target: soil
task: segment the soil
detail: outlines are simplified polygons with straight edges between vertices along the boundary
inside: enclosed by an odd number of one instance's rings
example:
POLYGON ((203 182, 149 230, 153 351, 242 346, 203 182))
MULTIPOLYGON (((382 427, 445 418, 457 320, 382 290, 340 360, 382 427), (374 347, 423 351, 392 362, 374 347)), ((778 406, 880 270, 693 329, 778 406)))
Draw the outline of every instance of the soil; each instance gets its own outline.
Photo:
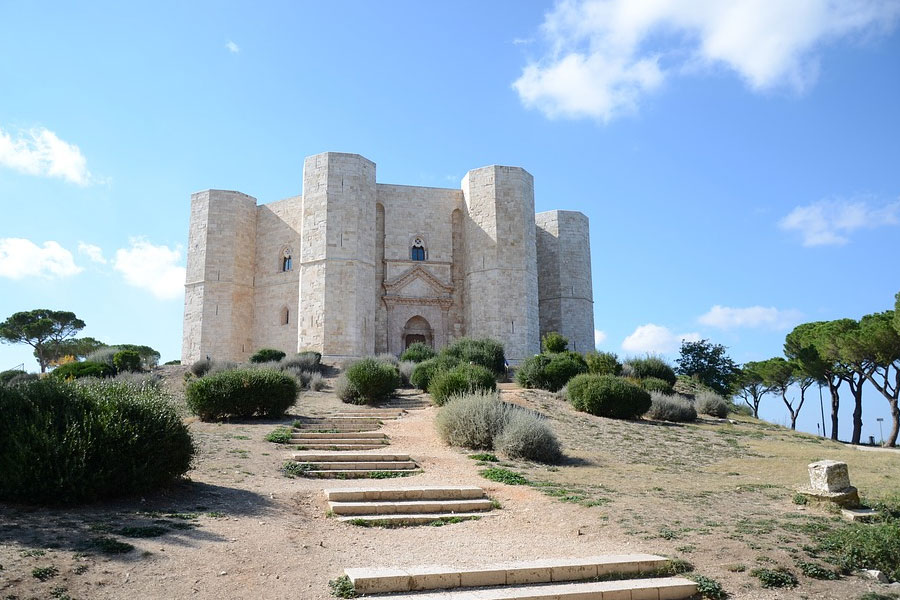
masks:
MULTIPOLYGON (((462 450, 443 445, 431 424, 439 408, 412 411, 399 420, 386 422, 383 429, 391 438, 390 452, 409 453, 424 471, 412 477, 382 480, 322 480, 285 477, 279 469, 291 452, 263 438, 278 425, 287 425, 298 416, 323 415, 346 407, 329 391, 305 393, 285 418, 208 424, 186 416, 199 452, 185 480, 156 494, 69 508, 0 505, 0 598, 112 599, 117 598, 296 598, 312 600, 330 598, 327 583, 349 567, 383 567, 434 564, 476 567, 499 561, 591 556, 606 553, 650 552, 683 558, 695 565, 696 572, 720 581, 733 598, 855 598, 869 590, 886 593, 888 586, 850 576, 837 581, 820 581, 800 575, 796 560, 816 561, 801 550, 841 522, 826 510, 792 504, 793 490, 806 480, 806 463, 828 457, 849 462, 852 482, 871 497, 899 492, 897 453, 866 453, 748 418, 735 424, 711 419, 692 425, 613 421, 578 413, 552 394, 502 384, 502 398, 547 414, 563 445, 566 461, 556 467, 510 460, 499 463, 526 476, 533 485, 515 486, 492 482, 478 474, 484 468, 462 450), (364 486, 386 487, 437 485, 479 485, 502 506, 479 520, 444 525, 386 529, 358 527, 327 517, 323 489, 364 486), (801 581, 795 590, 765 590, 748 572, 757 566, 788 566, 801 581), (121 554, 108 554, 99 540, 117 540, 135 547, 121 554)), ((180 398, 182 369, 168 368, 167 387, 180 398)))

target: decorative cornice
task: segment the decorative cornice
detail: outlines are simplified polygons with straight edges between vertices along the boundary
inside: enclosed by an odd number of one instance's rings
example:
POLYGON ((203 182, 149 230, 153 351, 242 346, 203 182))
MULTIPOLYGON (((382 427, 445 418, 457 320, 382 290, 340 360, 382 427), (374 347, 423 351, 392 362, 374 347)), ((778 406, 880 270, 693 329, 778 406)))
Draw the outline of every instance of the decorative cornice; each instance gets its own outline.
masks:
POLYGON ((436 291, 446 294, 451 294, 454 290, 453 286, 448 286, 438 279, 421 265, 417 265, 402 273, 390 281, 384 282, 384 287, 387 292, 398 291, 410 283, 413 279, 418 278, 423 280, 436 291))
POLYGON ((395 305, 409 305, 432 306, 440 306, 443 308, 449 308, 453 302, 451 298, 421 298, 413 297, 391 296, 384 296, 383 299, 386 305, 390 306, 395 305))

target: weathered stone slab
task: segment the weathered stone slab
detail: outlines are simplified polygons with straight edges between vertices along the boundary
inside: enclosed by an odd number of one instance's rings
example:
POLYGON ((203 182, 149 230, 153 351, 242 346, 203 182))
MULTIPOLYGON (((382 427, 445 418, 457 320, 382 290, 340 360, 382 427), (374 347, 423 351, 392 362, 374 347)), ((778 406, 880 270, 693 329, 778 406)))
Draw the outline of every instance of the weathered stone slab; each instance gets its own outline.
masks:
POLYGON ((808 465, 810 480, 810 486, 812 490, 822 492, 841 492, 852 487, 850 483, 848 468, 846 463, 830 460, 822 460, 808 465))

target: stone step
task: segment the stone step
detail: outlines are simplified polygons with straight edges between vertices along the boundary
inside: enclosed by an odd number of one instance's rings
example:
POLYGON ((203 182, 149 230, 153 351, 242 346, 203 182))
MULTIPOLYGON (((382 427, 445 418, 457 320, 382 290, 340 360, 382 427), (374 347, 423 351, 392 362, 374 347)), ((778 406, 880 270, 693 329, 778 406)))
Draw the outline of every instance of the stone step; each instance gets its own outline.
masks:
POLYGON ((368 425, 363 426, 342 424, 338 425, 305 424, 294 427, 294 433, 307 431, 329 433, 327 432, 342 433, 353 433, 377 431, 381 426, 380 424, 368 425))
POLYGON ((565 600, 686 600, 695 595, 698 591, 696 582, 680 577, 659 578, 541 585, 531 585, 515 587, 504 587, 474 590, 459 590, 434 593, 419 593, 382 596, 367 596, 374 600, 565 600))
POLYGON ((338 521, 362 524, 369 524, 373 526, 395 527, 400 526, 426 525, 440 521, 459 521, 477 519, 487 516, 491 513, 481 512, 449 513, 437 513, 371 515, 347 516, 336 517, 338 521))
POLYGON ((385 438, 366 438, 345 437, 341 438, 312 438, 308 439, 300 438, 292 438, 291 444, 301 444, 309 447, 324 446, 330 446, 335 444, 352 445, 370 445, 376 447, 388 445, 389 441, 385 438))
MULTIPOLYGON (((383 593, 474 587, 520 585, 579 581, 593 579, 598 577, 629 576, 656 572, 667 564, 668 558, 647 554, 624 554, 620 555, 602 555, 585 558, 565 559, 545 559, 532 561, 504 563, 471 569, 462 569, 438 566, 422 566, 402 568, 345 569, 345 573, 352 581, 358 594, 383 593)), ((659 578, 646 581, 658 582, 659 578)))
POLYGON ((381 439, 388 439, 387 435, 382 432, 349 432, 327 433, 299 432, 293 432, 291 438, 302 439, 331 438, 336 438, 381 439))
POLYGON ((447 513, 452 514, 488 511, 493 508, 491 499, 486 498, 479 499, 453 500, 415 500, 391 501, 329 502, 329 508, 336 515, 377 515, 382 516, 398 514, 447 513))
POLYGON ((298 419, 296 424, 377 424, 385 419, 381 417, 368 417, 348 416, 344 417, 338 416, 331 416, 329 417, 319 417, 298 419))
POLYGON ((327 444, 318 443, 316 444, 309 444, 303 441, 291 443, 299 449, 319 450, 340 451, 369 450, 383 449, 386 444, 346 444, 338 442, 327 444))
POLYGON ((395 454, 373 453, 369 454, 351 453, 318 454, 314 453, 294 453, 291 458, 296 461, 301 462, 390 462, 398 461, 412 462, 408 454, 395 454))
POLYGON ((416 463, 411 461, 361 461, 357 462, 345 461, 338 461, 334 462, 320 461, 313 462, 299 461, 311 465, 311 470, 325 471, 338 470, 358 470, 379 471, 390 470, 394 471, 401 470, 413 470, 417 468, 416 463))
POLYGON ((303 476, 313 478, 359 479, 362 478, 372 478, 374 474, 383 474, 391 476, 406 476, 417 472, 413 469, 402 469, 398 470, 384 469, 354 469, 332 470, 323 470, 311 469, 303 473, 303 476))
POLYGON ((404 411, 398 408, 380 408, 378 409, 348 409, 339 411, 334 414, 341 416, 391 416, 402 416, 404 411))
POLYGON ((472 486, 423 486, 423 487, 377 488, 348 488, 325 490, 328 502, 394 501, 415 500, 446 500, 477 499, 484 498, 485 494, 483 488, 472 486))

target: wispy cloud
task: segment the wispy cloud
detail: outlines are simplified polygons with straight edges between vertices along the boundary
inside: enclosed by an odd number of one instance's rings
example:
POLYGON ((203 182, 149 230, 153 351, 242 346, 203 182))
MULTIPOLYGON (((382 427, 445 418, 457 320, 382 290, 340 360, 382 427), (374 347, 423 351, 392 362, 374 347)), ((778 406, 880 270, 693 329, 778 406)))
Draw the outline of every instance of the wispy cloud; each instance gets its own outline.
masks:
POLYGON ((595 329, 594 334, 595 348, 600 346, 607 338, 607 334, 600 330, 595 329))
POLYGON ((55 133, 45 128, 34 128, 27 131, 21 131, 15 136, 0 129, 0 165, 31 175, 61 178, 78 185, 85 186, 96 181, 86 167, 86 159, 77 146, 60 139, 55 133))
POLYGON ((636 327, 634 332, 625 338, 622 344, 623 350, 634 353, 645 353, 658 354, 671 353, 679 347, 682 340, 691 341, 699 341, 701 338, 700 334, 695 332, 676 334, 667 327, 650 323, 636 327))
POLYGON ((83 270, 75 264, 73 254, 54 241, 48 241, 39 246, 30 240, 21 238, 0 238, 0 276, 18 280, 27 277, 57 278, 71 276, 79 273, 83 270))
POLYGON ((225 44, 225 46, 231 53, 235 53, 235 54, 240 52, 240 47, 234 42, 230 40, 225 44))
POLYGON ((102 249, 98 246, 80 241, 77 248, 78 253, 86 256, 93 262, 101 264, 107 264, 107 261, 103 255, 102 249))
POLYGON ((723 65, 740 76, 753 91, 784 87, 801 93, 816 80, 821 49, 828 43, 853 35, 865 35, 892 31, 900 14, 900 3, 893 0, 865 0, 786 2, 760 2, 756 0, 666 0, 647 2, 628 0, 562 0, 546 15, 541 30, 548 47, 545 57, 527 65, 513 85, 525 106, 543 111, 548 117, 593 118, 604 122, 637 109, 643 96, 659 88, 670 76, 723 65))
POLYGON ((179 298, 183 292, 186 272, 184 267, 180 266, 181 252, 180 248, 170 248, 164 245, 154 245, 142 238, 131 238, 130 247, 116 251, 113 267, 116 271, 120 272, 128 284, 148 291, 156 297, 165 300, 179 298))
POLYGON ((772 307, 755 306, 740 308, 714 305, 709 311, 698 318, 698 322, 705 325, 722 329, 747 328, 766 328, 776 330, 787 329, 799 323, 804 317, 802 313, 792 309, 782 310, 772 307))
POLYGON ((824 200, 803 206, 796 207, 779 222, 779 228, 788 231, 796 231, 801 234, 803 245, 808 247, 826 245, 843 245, 848 243, 850 234, 860 229, 900 224, 900 200, 876 207, 863 200, 841 200, 824 200))

